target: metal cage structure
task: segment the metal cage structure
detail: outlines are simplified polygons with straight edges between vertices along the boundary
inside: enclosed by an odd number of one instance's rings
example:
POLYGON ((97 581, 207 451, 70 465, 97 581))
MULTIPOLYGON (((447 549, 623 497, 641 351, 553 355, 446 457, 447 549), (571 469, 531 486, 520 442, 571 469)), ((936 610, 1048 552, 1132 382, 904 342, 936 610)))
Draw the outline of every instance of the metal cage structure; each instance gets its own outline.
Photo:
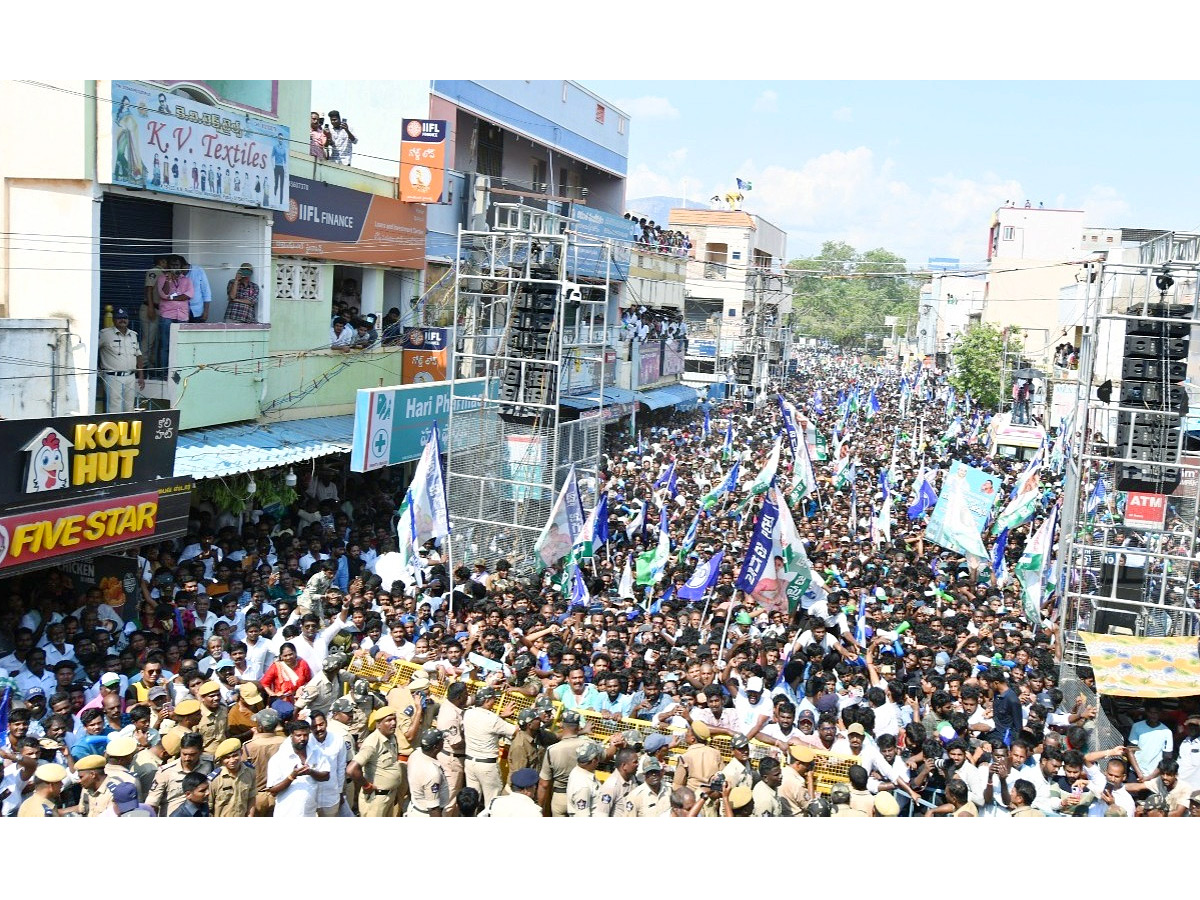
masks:
POLYGON ((557 228, 539 232, 513 230, 459 231, 455 281, 457 340, 452 386, 466 379, 485 377, 489 384, 482 403, 451 403, 449 430, 481 431, 487 437, 468 450, 450 440, 446 467, 451 527, 451 559, 454 566, 506 558, 518 573, 533 571, 533 548, 569 470, 574 464, 585 506, 593 504, 603 439, 605 350, 610 336, 608 325, 612 247, 608 242, 557 228), (580 385, 593 384, 596 390, 582 390, 582 398, 594 404, 574 420, 561 415, 563 396, 581 397, 580 385), (571 280, 575 272, 603 271, 603 278, 571 280))
POLYGON ((1144 247, 1138 263, 1095 261, 1084 265, 1085 327, 1071 434, 1058 547, 1058 615, 1065 671, 1088 664, 1081 631, 1150 637, 1200 635, 1196 582, 1200 576, 1200 558, 1197 554, 1197 486, 1200 482, 1200 455, 1188 454, 1189 392, 1199 367, 1200 263, 1195 252, 1172 256, 1173 243, 1160 239, 1144 247))

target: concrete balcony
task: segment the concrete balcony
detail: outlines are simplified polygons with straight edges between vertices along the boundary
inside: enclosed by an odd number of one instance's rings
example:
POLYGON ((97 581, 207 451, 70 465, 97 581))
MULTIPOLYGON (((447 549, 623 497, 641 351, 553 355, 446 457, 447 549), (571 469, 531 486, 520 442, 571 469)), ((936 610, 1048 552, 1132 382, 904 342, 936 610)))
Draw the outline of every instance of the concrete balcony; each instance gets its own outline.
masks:
POLYGON ((271 326, 264 324, 247 325, 195 324, 172 328, 169 375, 165 381, 148 381, 144 393, 153 400, 179 409, 181 431, 249 420, 278 420, 352 414, 357 389, 397 384, 402 382, 402 353, 399 348, 381 347, 339 353, 325 348, 272 354, 269 350, 271 326))

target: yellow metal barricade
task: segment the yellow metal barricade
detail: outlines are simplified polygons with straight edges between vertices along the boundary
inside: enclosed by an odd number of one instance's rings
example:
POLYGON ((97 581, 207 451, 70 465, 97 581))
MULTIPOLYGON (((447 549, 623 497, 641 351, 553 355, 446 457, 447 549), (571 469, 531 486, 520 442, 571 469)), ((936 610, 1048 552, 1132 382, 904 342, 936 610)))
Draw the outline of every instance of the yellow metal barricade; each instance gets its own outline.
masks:
MULTIPOLYGON (((649 721, 629 718, 611 719, 591 710, 580 710, 581 718, 586 724, 588 734, 603 743, 617 733, 636 730, 647 736, 656 733, 675 738, 678 746, 670 753, 675 758, 684 751, 683 728, 654 724, 649 721)), ((372 658, 359 656, 352 659, 348 672, 386 691, 392 687, 406 685, 421 666, 407 661, 382 662, 372 658)), ((857 758, 841 756, 816 749, 814 763, 814 782, 818 793, 827 794, 834 783, 848 783, 848 769, 857 762, 857 758)), ((499 713, 511 705, 514 711, 505 719, 515 724, 521 711, 532 707, 536 699, 511 689, 503 691, 496 708, 499 713)), ((750 749, 753 762, 778 752, 774 746, 752 739, 750 749)), ((714 735, 709 743, 719 750, 726 763, 733 757, 728 735, 714 735)), ((440 700, 445 697, 447 684, 433 678, 429 692, 440 700)), ((563 708, 559 701, 553 701, 555 723, 560 719, 563 708)), ((484 686, 483 682, 467 681, 472 691, 484 686)))

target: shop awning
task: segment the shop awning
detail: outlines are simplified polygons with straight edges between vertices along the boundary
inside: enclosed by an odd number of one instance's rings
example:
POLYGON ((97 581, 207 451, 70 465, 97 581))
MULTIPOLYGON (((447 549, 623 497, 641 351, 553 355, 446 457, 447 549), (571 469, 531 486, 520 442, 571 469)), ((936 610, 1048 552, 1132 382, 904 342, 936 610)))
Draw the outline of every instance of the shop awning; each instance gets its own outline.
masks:
POLYGON ((265 424, 247 423, 192 430, 180 434, 177 447, 174 474, 199 479, 238 474, 299 463, 326 455, 349 452, 351 448, 354 415, 343 415, 265 424))
POLYGON ((1149 698, 1164 698, 1190 696, 1200 693, 1200 661, 1196 637, 1142 637, 1081 632, 1080 636, 1087 649, 1099 693, 1108 695, 1149 698))
POLYGON ((642 392, 637 392, 637 398, 639 402, 653 410, 674 406, 682 411, 693 409, 698 405, 698 396, 694 388, 680 384, 676 384, 642 392))
MULTIPOLYGON (((614 387, 605 387, 603 391, 603 402, 606 407, 622 405, 629 405, 639 401, 639 396, 634 392, 614 387)), ((593 409, 600 405, 598 393, 593 391, 587 394, 578 396, 566 396, 560 398, 560 405, 579 410, 593 409)))

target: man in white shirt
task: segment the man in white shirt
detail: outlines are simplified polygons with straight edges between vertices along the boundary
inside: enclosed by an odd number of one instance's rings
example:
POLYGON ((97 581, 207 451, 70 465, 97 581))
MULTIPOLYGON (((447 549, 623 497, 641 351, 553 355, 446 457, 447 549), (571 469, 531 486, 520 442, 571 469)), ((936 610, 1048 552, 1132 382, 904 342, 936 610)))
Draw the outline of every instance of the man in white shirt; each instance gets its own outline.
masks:
POLYGON ((1190 714, 1185 721, 1185 737, 1180 741, 1177 757, 1179 764, 1178 776, 1180 780, 1194 786, 1200 784, 1200 714, 1190 714))
POLYGON ((312 728, 312 736, 309 746, 315 746, 325 756, 329 763, 330 778, 326 781, 317 783, 317 814, 321 817, 334 817, 338 815, 345 781, 347 764, 350 757, 350 743, 344 730, 336 731, 329 727, 329 718, 324 712, 313 712, 310 717, 312 728))
POLYGON ((247 617, 245 629, 246 635, 244 642, 247 648, 246 660, 247 670, 241 676, 243 680, 254 681, 260 680, 276 657, 269 640, 262 636, 262 629, 261 622, 257 616, 247 617))
POLYGON ((217 615, 211 611, 211 599, 206 595, 197 595, 193 604, 193 614, 195 622, 195 627, 204 629, 206 642, 210 637, 218 619, 217 615))
POLYGON ((733 696, 734 709, 737 714, 741 727, 740 732, 752 740, 767 723, 773 713, 773 708, 769 697, 764 695, 764 686, 762 677, 754 676, 747 680, 744 691, 738 689, 735 681, 731 678, 727 684, 733 696))
POLYGON ((1146 782, 1159 775, 1158 766, 1164 755, 1172 752, 1174 744, 1172 730, 1161 721, 1162 705, 1158 700, 1148 700, 1145 705, 1145 719, 1134 723, 1130 731, 1128 753, 1133 757, 1135 773, 1139 781, 1146 782))
POLYGON ((1103 771, 1096 765, 1089 766, 1085 769, 1092 799, 1088 807, 1087 817, 1103 817, 1110 806, 1119 806, 1131 819, 1135 814, 1135 802, 1124 785, 1128 767, 1125 761, 1115 756, 1107 760, 1103 771))
POLYGON ((377 645, 377 650, 385 653, 391 657, 395 657, 405 660, 411 660, 415 652, 415 645, 408 639, 404 624, 401 618, 397 617, 390 620, 388 626, 389 630, 387 634, 381 636, 377 645))
POLYGON ((301 618, 301 634, 292 641, 299 657, 305 660, 314 673, 321 671, 323 662, 329 651, 329 641, 349 626, 349 606, 344 604, 342 610, 325 629, 318 634, 320 619, 314 614, 310 613, 301 618))
POLYGON ((48 697, 56 690, 56 680, 52 671, 46 668, 46 651, 41 648, 34 648, 29 651, 24 665, 17 671, 16 680, 17 689, 22 695, 26 695, 33 688, 40 687, 48 697))
POLYGON ((331 779, 330 760, 311 739, 311 726, 306 720, 294 720, 288 727, 288 736, 268 762, 266 780, 267 790, 275 796, 274 818, 316 817, 319 785, 331 779))

